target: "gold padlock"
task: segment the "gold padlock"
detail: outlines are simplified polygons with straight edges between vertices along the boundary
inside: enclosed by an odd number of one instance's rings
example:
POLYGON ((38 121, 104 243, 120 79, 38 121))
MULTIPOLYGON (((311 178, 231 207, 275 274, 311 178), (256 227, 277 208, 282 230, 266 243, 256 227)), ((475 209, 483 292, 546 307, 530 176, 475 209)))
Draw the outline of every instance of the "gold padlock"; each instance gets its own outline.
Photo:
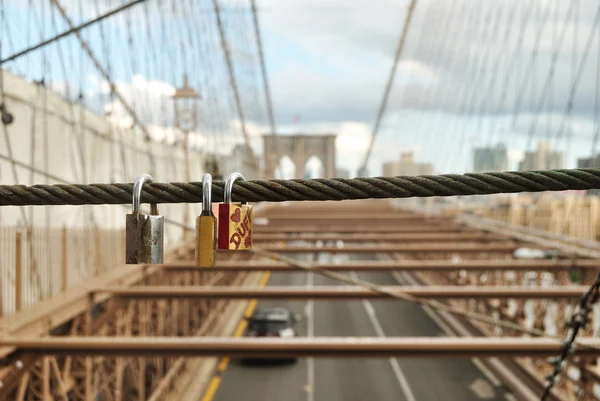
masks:
POLYGON ((217 221, 212 211, 212 201, 211 196, 212 178, 210 174, 204 174, 202 182, 203 199, 202 206, 202 214, 196 218, 196 262, 199 267, 210 267, 214 265, 215 259, 217 240, 217 221))

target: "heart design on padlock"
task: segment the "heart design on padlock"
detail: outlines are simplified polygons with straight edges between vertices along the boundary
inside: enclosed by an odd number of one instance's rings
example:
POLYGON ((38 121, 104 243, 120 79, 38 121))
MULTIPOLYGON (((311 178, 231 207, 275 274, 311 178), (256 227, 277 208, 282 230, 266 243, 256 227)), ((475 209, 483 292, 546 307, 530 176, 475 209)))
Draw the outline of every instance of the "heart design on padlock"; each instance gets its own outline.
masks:
POLYGON ((231 221, 238 223, 241 221, 241 212, 240 208, 237 208, 235 212, 230 216, 231 221))
POLYGON ((247 237, 246 238, 245 237, 244 244, 246 248, 250 248, 252 246, 251 233, 249 232, 247 237))

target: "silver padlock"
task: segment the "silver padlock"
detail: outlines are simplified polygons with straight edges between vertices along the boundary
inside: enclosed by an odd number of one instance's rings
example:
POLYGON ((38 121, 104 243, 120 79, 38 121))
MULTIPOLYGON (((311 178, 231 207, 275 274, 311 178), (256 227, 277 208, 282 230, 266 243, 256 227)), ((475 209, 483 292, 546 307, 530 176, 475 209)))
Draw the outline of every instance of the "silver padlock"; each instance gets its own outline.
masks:
POLYGON ((126 264, 163 264, 164 217, 158 214, 158 209, 156 204, 151 204, 151 215, 145 214, 140 211, 141 207, 141 193, 144 182, 152 182, 152 176, 144 174, 136 179, 133 189, 133 212, 126 215, 126 264))

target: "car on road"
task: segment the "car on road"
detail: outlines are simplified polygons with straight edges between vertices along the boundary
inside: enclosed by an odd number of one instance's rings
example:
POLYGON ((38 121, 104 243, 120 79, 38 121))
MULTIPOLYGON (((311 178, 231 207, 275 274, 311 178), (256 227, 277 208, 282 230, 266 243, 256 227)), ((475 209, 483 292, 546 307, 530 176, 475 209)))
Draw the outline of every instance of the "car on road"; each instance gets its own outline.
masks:
MULTIPOLYGON (((288 338, 298 336, 295 327, 300 318, 299 315, 293 313, 290 309, 282 307, 258 308, 247 320, 247 327, 244 334, 245 337, 277 337, 288 338)), ((263 361, 278 361, 295 363, 298 358, 292 358, 278 359, 253 357, 244 359, 243 362, 249 363, 263 361)))

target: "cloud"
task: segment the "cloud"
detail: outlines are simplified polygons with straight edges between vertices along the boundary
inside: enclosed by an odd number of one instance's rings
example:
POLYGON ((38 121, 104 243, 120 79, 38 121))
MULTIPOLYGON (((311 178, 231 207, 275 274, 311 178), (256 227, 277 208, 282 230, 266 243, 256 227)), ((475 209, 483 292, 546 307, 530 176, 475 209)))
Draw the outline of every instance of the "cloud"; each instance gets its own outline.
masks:
MULTIPOLYGON (((597 6, 586 2, 572 2, 580 11, 568 14, 571 3, 540 0, 531 3, 531 11, 517 0, 487 3, 474 0, 463 0, 457 4, 450 2, 418 2, 388 107, 389 111, 411 109, 433 112, 463 112, 470 115, 487 114, 491 115, 510 114, 516 109, 525 114, 537 112, 539 103, 542 111, 562 113, 567 105, 574 72, 572 60, 574 51, 579 64, 583 53, 583 45, 591 29, 597 6), (549 73, 558 35, 564 30, 565 37, 548 91, 542 91, 544 80, 549 73), (522 35, 523 46, 517 51, 522 20, 526 21, 522 35), (542 39, 536 44, 538 30, 542 39)), ((301 4, 293 0, 264 0, 259 3, 262 23, 266 26, 265 41, 270 64, 278 67, 270 73, 278 120, 289 122, 298 114, 306 121, 372 121, 382 96, 397 41, 406 13, 408 1, 365 4, 344 4, 331 0, 306 0, 301 4), (293 58, 281 60, 288 52, 282 50, 283 46, 293 47, 293 58)), ((573 114, 588 116, 593 111, 594 85, 581 84, 576 91, 573 114)), ((583 68, 581 82, 595 82, 595 59, 591 54, 583 68)))
MULTIPOLYGON (((414 149, 416 157, 454 171, 469 163, 471 146, 506 141, 509 148, 525 147, 533 118, 537 119, 536 136, 553 138, 554 145, 566 147, 567 138, 589 142, 594 131, 593 117, 595 96, 598 43, 597 35, 592 36, 591 50, 573 100, 572 116, 565 120, 560 142, 556 138, 597 8, 594 2, 561 2, 553 0, 484 2, 480 0, 443 1, 423 0, 418 2, 369 169, 376 172, 381 162, 397 159, 402 150, 414 149), (564 30, 564 38, 550 85, 545 84, 555 49, 564 30), (518 106, 519 116, 513 121, 511 115, 518 106)), ((338 132, 338 161, 353 172, 364 156, 410 0, 343 2, 336 0, 257 0, 276 120, 281 134, 297 132, 338 132)), ((182 3, 149 2, 108 20, 112 41, 110 50, 117 86, 156 139, 171 142, 181 137, 173 127, 173 105, 170 97, 186 68, 203 97, 199 110, 201 123, 191 140, 194 147, 225 153, 243 141, 210 1, 182 3), (127 19, 133 20, 134 43, 140 50, 132 55, 127 51, 127 19), (161 22, 165 16, 168 29, 157 28, 152 43, 145 25, 161 22), (169 63, 152 65, 150 48, 169 63), (182 61, 181 39, 186 50, 187 62, 182 61), (130 77, 130 65, 138 66, 130 77)), ((222 0, 223 16, 251 144, 256 153, 262 153, 261 134, 268 132, 263 90, 248 4, 235 0, 222 0)), ((118 101, 110 100, 108 84, 93 73, 88 77, 85 104, 100 113, 110 111, 110 118, 121 126, 131 126, 130 115, 118 101)), ((95 53, 103 56, 98 27, 85 32, 95 53)), ((64 0, 65 6, 79 19, 79 0, 64 0)), ((99 0, 101 11, 114 7, 113 0, 99 0)), ((67 85, 53 78, 52 85, 63 94, 67 85)), ((95 5, 84 7, 84 16, 96 16, 95 5)), ((79 69, 74 65, 73 76, 79 86, 79 69)), ((24 3, 10 0, 11 5, 20 7, 24 3)))
MULTIPOLYGON (((173 121, 173 107, 171 97, 175 93, 175 88, 170 84, 163 81, 153 80, 148 79, 140 74, 134 74, 131 82, 116 81, 115 86, 117 90, 123 97, 128 104, 134 107, 136 112, 145 123, 154 123, 160 121, 164 123, 173 121)), ((122 103, 117 98, 106 104, 104 108, 105 112, 110 113, 110 118, 114 121, 126 125, 131 125, 133 121, 131 115, 122 103)), ((109 85, 106 81, 101 80, 94 76, 94 78, 90 78, 99 95, 104 96, 110 93, 109 85)))
POLYGON ((507 153, 508 159, 511 162, 518 162, 522 160, 524 156, 524 152, 522 150, 516 149, 508 149, 507 153))

